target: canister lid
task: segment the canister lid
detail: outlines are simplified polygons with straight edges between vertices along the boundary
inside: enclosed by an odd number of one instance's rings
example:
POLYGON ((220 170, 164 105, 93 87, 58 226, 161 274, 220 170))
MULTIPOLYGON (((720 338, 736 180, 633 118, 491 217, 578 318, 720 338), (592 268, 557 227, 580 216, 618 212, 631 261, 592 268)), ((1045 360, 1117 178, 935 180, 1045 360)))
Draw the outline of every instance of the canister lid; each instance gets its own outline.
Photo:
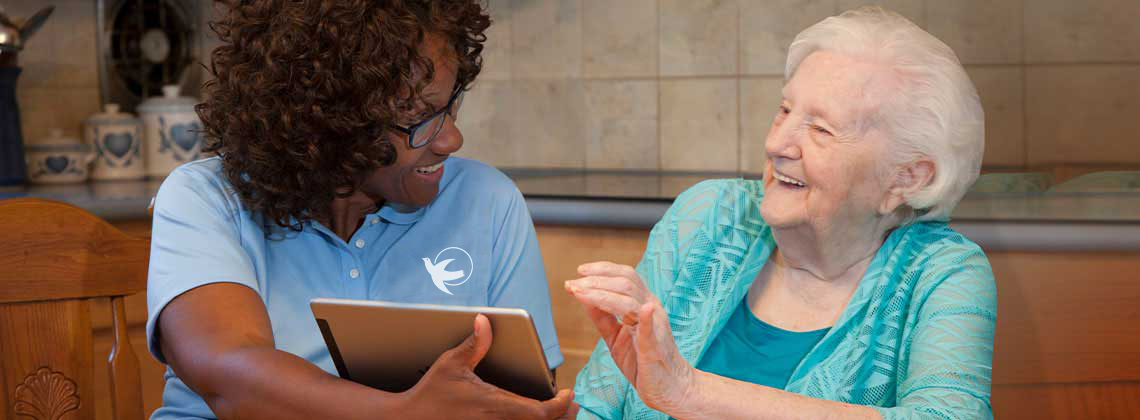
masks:
POLYGON ((194 106, 198 103, 197 99, 190 97, 180 96, 180 86, 176 85, 167 85, 162 88, 164 96, 148 98, 139 105, 138 109, 140 113, 165 112, 194 112, 194 106))
POLYGON ((29 151, 86 151, 90 149, 90 146, 82 142, 78 139, 64 136, 62 129, 56 128, 51 128, 49 132, 48 136, 30 141, 25 147, 29 151))
POLYGON ((85 123, 90 125, 113 124, 141 124, 141 121, 136 118, 133 114, 125 112, 121 112, 118 104, 112 103, 104 104, 103 112, 97 113, 88 118, 85 123))

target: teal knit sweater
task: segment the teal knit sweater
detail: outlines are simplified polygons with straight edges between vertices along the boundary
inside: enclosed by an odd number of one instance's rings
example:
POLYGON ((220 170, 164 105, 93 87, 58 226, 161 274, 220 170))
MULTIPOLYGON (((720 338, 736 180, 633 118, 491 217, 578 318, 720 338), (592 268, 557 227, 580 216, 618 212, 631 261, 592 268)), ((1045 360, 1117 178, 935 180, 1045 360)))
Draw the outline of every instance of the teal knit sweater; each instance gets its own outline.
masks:
MULTIPOLYGON (((992 419, 990 403, 991 368, 997 296, 992 271, 980 247, 940 222, 922 222, 896 228, 884 241, 839 320, 797 366, 785 390, 810 397, 876 407, 885 419, 992 419)), ((650 234, 647 249, 636 270, 666 308, 679 351, 693 366, 716 337, 775 248, 774 239, 759 210, 764 191, 759 181, 737 179, 705 181, 681 194, 650 234)), ((604 342, 599 341, 587 365, 580 371, 575 385, 576 401, 581 407, 578 419, 666 419, 667 415, 648 408, 616 367, 604 342)))

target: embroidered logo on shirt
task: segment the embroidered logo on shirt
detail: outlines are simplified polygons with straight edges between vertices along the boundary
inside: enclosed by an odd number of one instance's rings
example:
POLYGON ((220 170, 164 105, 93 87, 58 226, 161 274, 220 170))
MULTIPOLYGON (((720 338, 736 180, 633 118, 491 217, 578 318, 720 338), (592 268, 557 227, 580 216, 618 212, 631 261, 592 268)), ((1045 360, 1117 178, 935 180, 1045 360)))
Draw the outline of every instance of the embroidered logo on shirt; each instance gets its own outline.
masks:
MULTIPOLYGON (((438 253, 434 260, 426 258, 422 258, 426 269, 431 277, 433 282, 436 287, 445 293, 452 294, 446 286, 458 286, 466 282, 470 277, 473 270, 473 261, 470 255, 463 249, 456 247, 448 247, 438 253), (448 271, 447 269, 448 265, 457 259, 460 252, 466 257, 468 270, 448 271), (440 259, 446 253, 456 258, 440 259), (456 281, 458 278, 463 280, 456 281), (456 251, 448 252, 452 250, 456 251)), ((455 263, 461 265, 462 261, 455 263)))

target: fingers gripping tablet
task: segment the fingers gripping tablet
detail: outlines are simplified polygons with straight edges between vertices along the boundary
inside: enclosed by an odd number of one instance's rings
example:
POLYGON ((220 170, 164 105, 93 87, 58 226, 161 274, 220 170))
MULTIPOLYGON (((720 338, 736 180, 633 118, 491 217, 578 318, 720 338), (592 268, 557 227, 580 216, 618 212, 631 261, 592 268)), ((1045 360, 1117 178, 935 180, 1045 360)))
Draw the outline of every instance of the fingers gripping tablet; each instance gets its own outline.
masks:
POLYGON ((474 330, 473 320, 478 313, 488 317, 493 338, 489 349, 474 371, 482 380, 519 395, 545 401, 555 395, 555 388, 538 335, 528 313, 524 309, 418 304, 319 298, 311 301, 310 305, 339 375, 343 378, 386 391, 401 392, 413 387, 442 354, 463 342, 474 330))

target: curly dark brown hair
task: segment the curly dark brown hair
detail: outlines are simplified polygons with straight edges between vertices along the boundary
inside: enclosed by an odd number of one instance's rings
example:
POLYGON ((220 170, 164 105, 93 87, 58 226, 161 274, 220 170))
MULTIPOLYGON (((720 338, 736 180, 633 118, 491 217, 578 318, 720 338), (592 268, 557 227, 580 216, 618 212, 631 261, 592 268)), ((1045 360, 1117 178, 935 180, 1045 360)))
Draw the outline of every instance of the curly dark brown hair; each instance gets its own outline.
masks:
POLYGON ((203 86, 205 101, 195 107, 204 127, 206 150, 220 154, 224 172, 247 208, 282 227, 300 230, 304 221, 327 216, 334 197, 351 195, 370 171, 395 161, 396 148, 385 139, 389 129, 420 106, 420 94, 433 77, 432 62, 419 51, 426 32, 438 33, 446 39, 458 57, 458 87, 467 88, 481 70, 481 53, 490 19, 477 0, 231 0, 225 4, 229 12, 209 25, 223 43, 212 52, 210 70, 214 78, 203 86))

